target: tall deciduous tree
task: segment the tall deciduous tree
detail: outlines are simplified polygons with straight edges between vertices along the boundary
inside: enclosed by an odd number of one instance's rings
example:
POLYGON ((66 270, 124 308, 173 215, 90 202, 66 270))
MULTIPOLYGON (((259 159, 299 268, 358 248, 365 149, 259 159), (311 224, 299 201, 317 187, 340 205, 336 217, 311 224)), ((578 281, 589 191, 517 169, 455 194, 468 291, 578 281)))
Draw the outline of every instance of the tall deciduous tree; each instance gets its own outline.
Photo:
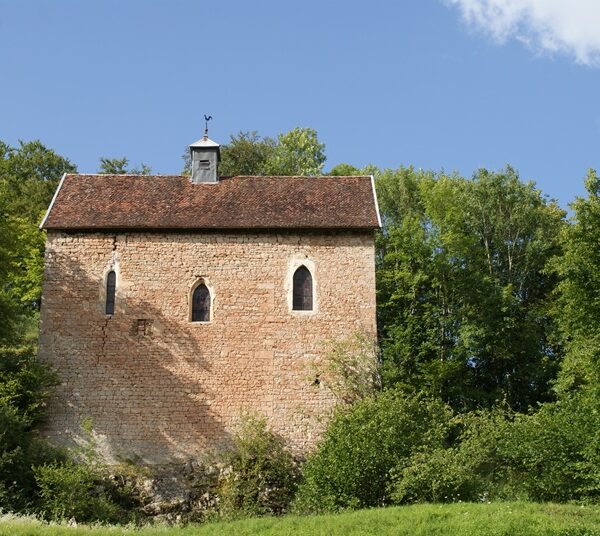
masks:
POLYGON ((566 348, 566 353, 558 383, 559 391, 566 395, 582 389, 587 392, 590 388, 595 391, 600 391, 600 179, 595 170, 590 169, 585 180, 585 186, 588 194, 586 198, 577 198, 572 205, 574 215, 572 224, 565 228, 562 236, 563 240, 564 255, 556 261, 554 267, 561 279, 558 289, 559 300, 556 314, 566 348))
POLYGON ((16 247, 16 234, 15 225, 10 216, 7 205, 8 200, 6 183, 0 182, 0 347, 10 340, 14 332, 16 320, 17 312, 14 301, 11 295, 11 284, 10 282, 13 271, 13 252, 16 247))
MULTIPOLYGON (((70 161, 44 146, 40 141, 20 142, 17 148, 0 141, 0 187, 2 201, 0 223, 6 260, 2 262, 4 268, 0 274, 2 290, 15 306, 27 315, 27 311, 39 307, 43 266, 44 236, 38 231, 38 226, 48 206, 62 176, 66 172, 75 172, 76 168, 70 161)), ((16 320, 14 308, 9 323, 15 324, 16 320)))
POLYGON ((121 174, 144 175, 150 175, 152 172, 151 167, 143 163, 141 163, 139 168, 135 168, 129 169, 129 161, 127 157, 117 158, 108 158, 100 157, 100 168, 97 173, 104 174, 121 174))
POLYGON ((308 176, 321 174, 326 158, 324 151, 325 145, 319 142, 316 130, 309 128, 295 128, 284 134, 279 134, 275 150, 267 165, 268 172, 272 175, 297 175, 308 176))
POLYGON ((219 171, 221 175, 225 176, 248 175, 267 175, 269 163, 273 157, 277 142, 273 139, 268 137, 261 138, 255 130, 251 132, 240 132, 235 136, 230 136, 230 142, 222 147, 221 152, 221 161, 219 171))
POLYGON ((379 240, 378 275, 380 327, 384 346, 384 373, 388 383, 403 383, 438 394, 458 408, 487 406, 502 400, 517 410, 549 397, 549 383, 556 374, 560 350, 553 337, 554 329, 550 316, 555 278, 545 270, 546 262, 560 252, 558 237, 565 215, 554 203, 546 201, 532 183, 522 184, 514 170, 508 167, 499 174, 481 170, 469 181, 457 176, 436 175, 410 168, 384 172, 377 179, 378 191, 385 228, 379 240))
POLYGON ((39 224, 42 214, 48 206, 62 175, 66 172, 75 172, 77 167, 67 159, 44 146, 39 140, 29 142, 20 141, 18 147, 12 147, 5 143, 0 141, 0 180, 6 187, 7 209, 11 214, 26 218, 30 222, 39 224))
POLYGON ((35 488, 32 466, 43 464, 46 460, 44 449, 40 447, 32 428, 42 415, 49 389, 54 383, 54 378, 47 368, 37 362, 35 346, 37 339, 37 318, 36 309, 40 301, 44 237, 37 227, 63 173, 76 171, 75 165, 35 140, 28 143, 20 142, 16 149, 0 141, 0 508, 11 510, 30 508, 35 488))
MULTIPOLYGON (((326 159, 324 151, 325 145, 319 142, 316 131, 309 128, 295 128, 288 132, 278 135, 277 139, 259 136, 256 131, 239 133, 230 137, 230 142, 221 147, 221 161, 219 167, 219 173, 223 176, 252 175, 298 175, 305 176, 321 174, 324 163, 326 159)), ((188 150, 183 155, 184 163, 183 174, 190 174, 191 164, 188 150)))
POLYGON ((359 175, 361 174, 361 170, 350 164, 346 163, 340 163, 333 167, 327 174, 331 176, 348 176, 359 175))

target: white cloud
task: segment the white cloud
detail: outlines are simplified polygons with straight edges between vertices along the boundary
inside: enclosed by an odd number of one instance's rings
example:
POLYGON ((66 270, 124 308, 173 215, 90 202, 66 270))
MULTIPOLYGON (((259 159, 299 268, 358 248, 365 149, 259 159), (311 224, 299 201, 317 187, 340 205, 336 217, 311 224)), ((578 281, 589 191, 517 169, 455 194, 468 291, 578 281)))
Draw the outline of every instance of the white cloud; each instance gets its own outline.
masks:
POLYGON ((536 50, 541 52, 565 54, 574 58, 580 64, 600 66, 600 0, 444 0, 446 4, 457 6, 467 24, 482 31, 501 43, 510 38, 516 38, 536 50))

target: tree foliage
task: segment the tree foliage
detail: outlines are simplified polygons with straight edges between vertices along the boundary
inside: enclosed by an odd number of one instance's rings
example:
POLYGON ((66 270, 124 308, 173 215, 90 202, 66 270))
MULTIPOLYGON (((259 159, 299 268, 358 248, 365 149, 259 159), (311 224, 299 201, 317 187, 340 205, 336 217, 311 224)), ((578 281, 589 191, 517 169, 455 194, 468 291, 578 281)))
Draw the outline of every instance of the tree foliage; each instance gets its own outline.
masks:
POLYGON ((6 189, 4 193, 8 202, 8 210, 10 214, 20 216, 32 223, 39 224, 42 216, 48 206, 62 175, 76 171, 76 166, 67 159, 44 146, 39 140, 28 142, 20 141, 18 147, 12 147, 0 140, 0 183, 4 184, 6 189))
MULTIPOLYGON (((295 128, 286 133, 279 134, 276 139, 269 137, 262 137, 255 131, 239 133, 230 137, 229 143, 221 146, 221 161, 219 165, 219 174, 223 176, 254 175, 260 176, 267 175, 281 176, 288 175, 308 176, 321 174, 326 157, 324 151, 325 145, 319 142, 316 130, 308 128, 295 128)), ((183 156, 185 164, 183 174, 191 174, 191 161, 187 150, 183 156)))
POLYGON ((273 155, 267 164, 268 175, 299 175, 303 176, 320 175, 326 159, 324 151, 325 145, 319 142, 316 131, 309 128, 295 128, 284 134, 279 134, 273 155))
POLYGON ((129 161, 127 157, 117 158, 110 158, 100 157, 100 168, 97 173, 104 174, 121 174, 144 175, 150 175, 152 171, 151 167, 143 163, 140 164, 139 168, 135 168, 129 169, 129 161))
POLYGON ((17 235, 15 222, 8 211, 7 184, 0 181, 0 345, 10 339, 15 329, 15 325, 17 318, 17 307, 11 295, 11 279, 13 275, 13 252, 16 247, 16 237, 17 235))
POLYGON ((543 404, 536 412, 529 415, 517 415, 514 424, 508 428, 508 435, 500 441, 499 448, 506 466, 510 467, 516 480, 513 487, 518 490, 530 500, 560 502, 576 500, 583 500, 596 502, 600 501, 600 434, 598 428, 598 415, 600 415, 600 404, 597 398, 580 394, 560 398, 557 402, 543 404))
POLYGON ((390 473, 389 487, 393 503, 400 504, 430 502, 444 502, 477 501, 499 499, 515 499, 514 492, 518 487, 512 487, 510 468, 503 458, 502 448, 507 442, 512 424, 510 419, 511 415, 499 408, 454 415, 451 424, 452 440, 426 451, 417 451, 408 459, 400 460, 390 473))
POLYGON ((226 517, 269 515, 277 515, 286 512, 297 488, 298 473, 297 466, 283 439, 269 429, 263 416, 245 415, 237 432, 234 437, 234 448, 224 454, 223 461, 229 470, 220 480, 218 492, 220 514, 226 517))
POLYGON ((0 140, 0 310, 4 310, 3 317, 4 326, 14 330, 18 317, 39 307, 43 266, 44 238, 37 229, 64 172, 76 172, 76 167, 67 159, 59 155, 37 140, 25 143, 21 140, 15 149, 0 140))
POLYGON ((397 390, 388 390, 375 398, 371 397, 358 402, 346 411, 339 411, 330 424, 319 448, 307 461, 303 469, 304 480, 300 487, 296 503, 296 510, 310 512, 379 506, 390 502, 389 472, 399 463, 420 450, 427 451, 442 445, 448 435, 451 411, 441 402, 422 395, 412 396, 397 390))
POLYGON ((64 521, 73 519, 77 522, 89 522, 117 523, 123 520, 119 507, 112 499, 105 489, 103 475, 90 465, 68 461, 54 461, 40 465, 35 468, 35 475, 36 483, 39 488, 40 508, 44 516, 48 519, 56 521, 64 521))
POLYGON ((23 509, 29 507, 35 499, 36 488, 32 466, 48 459, 48 449, 34 436, 33 427, 41 419, 50 387, 54 384, 54 376, 36 360, 37 324, 37 310, 40 301, 43 260, 44 237, 37 227, 63 172, 75 172, 75 167, 67 160, 36 141, 27 143, 21 142, 16 149, 0 141, 0 509, 23 509))
POLYGON ((0 508, 10 510, 21 510, 31 506, 35 499, 36 488, 33 470, 33 466, 44 462, 53 456, 51 452, 35 435, 33 428, 42 418, 50 388, 55 384, 55 377, 48 369, 37 361, 34 350, 26 347, 16 348, 0 347, 0 508))
POLYGON ((600 495, 600 438, 598 432, 598 399, 579 394, 554 402, 545 403, 529 414, 507 412, 499 409, 456 415, 454 419, 457 429, 456 440, 428 451, 418 451, 408 459, 402 461, 391 471, 390 486, 392 500, 398 504, 417 502, 446 502, 492 500, 519 500, 563 502, 576 500, 598 502, 600 495))
POLYGON ((564 255, 555 261, 553 268, 560 277, 560 283, 557 290, 558 302, 555 312, 567 350, 559 381, 559 388, 563 393, 576 392, 580 389, 596 391, 596 397, 600 390, 600 199, 600 179, 594 169, 589 171, 584 183, 588 194, 586 198, 577 198, 572 205, 574 213, 572 224, 565 227, 562 236, 564 255))
POLYGON ((221 148, 221 162, 219 166, 219 173, 224 176, 249 175, 263 175, 268 174, 269 163, 273 157, 277 143, 274 139, 267 137, 261 138, 255 130, 251 132, 241 132, 230 137, 230 142, 221 148))
POLYGON ((356 332, 347 338, 333 341, 327 341, 325 351, 322 358, 314 366, 318 383, 323 382, 335 397, 338 403, 351 404, 377 393, 381 388, 380 362, 377 343, 371 335, 361 332, 356 332))
POLYGON ((384 172, 376 178, 384 227, 378 241, 379 322, 383 340, 384 377, 388 384, 405 384, 440 396, 457 408, 489 407, 500 400, 519 410, 549 397, 549 383, 556 374, 560 353, 549 314, 556 279, 545 271, 547 261, 560 253, 558 237, 565 215, 554 203, 546 201, 532 183, 523 184, 514 170, 509 167, 500 173, 479 170, 471 180, 407 168, 384 172))
POLYGON ((357 168, 350 164, 345 163, 341 163, 333 167, 327 174, 331 176, 352 176, 361 174, 361 170, 357 168))

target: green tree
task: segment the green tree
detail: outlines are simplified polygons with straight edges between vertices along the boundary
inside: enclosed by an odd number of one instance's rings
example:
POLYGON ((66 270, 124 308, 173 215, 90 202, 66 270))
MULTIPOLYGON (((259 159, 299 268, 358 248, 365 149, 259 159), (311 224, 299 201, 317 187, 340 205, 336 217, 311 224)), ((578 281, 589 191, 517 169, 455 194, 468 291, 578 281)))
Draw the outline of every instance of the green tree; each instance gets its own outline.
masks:
POLYGON ((67 159, 46 148, 40 141, 22 142, 15 148, 0 141, 0 509, 21 511, 30 510, 35 505, 38 489, 32 467, 53 460, 57 456, 38 438, 33 429, 43 416, 46 398, 56 379, 48 368, 38 362, 36 357, 37 329, 37 311, 40 301, 45 236, 38 227, 64 172, 76 172, 75 166, 67 159))
POLYGON ((44 146, 39 140, 28 142, 19 141, 19 146, 14 148, 0 140, 0 183, 5 184, 4 194, 7 200, 6 210, 12 215, 21 217, 35 224, 39 224, 43 213, 47 208, 63 174, 76 172, 76 166, 67 159, 44 146))
POLYGON ((420 451, 427 452, 441 447, 447 438, 452 414, 449 408, 440 401, 423 395, 411 396, 399 390, 387 390, 376 397, 368 397, 343 410, 337 410, 317 450, 311 454, 302 469, 303 481, 300 486, 295 505, 297 510, 310 513, 321 511, 381 506, 390 502, 390 471, 398 464, 420 451))
POLYGON ((143 175, 150 175, 152 171, 151 167, 143 163, 141 163, 139 168, 129 169, 129 161, 126 157, 118 158, 108 158, 100 157, 100 168, 97 173, 115 175, 120 174, 143 175))
POLYGON ((21 510, 30 506, 35 499, 36 487, 32 466, 44 462, 53 456, 51 452, 37 437, 32 427, 41 420, 45 407, 45 402, 50 389, 55 383, 55 378, 48 368, 39 363, 35 355, 35 349, 31 347, 9 347, 0 343, 0 508, 7 510, 21 510))
POLYGON ((0 298, 6 311, 7 302, 11 302, 11 312, 3 317, 4 326, 10 326, 11 331, 17 329, 18 324, 31 320, 31 313, 39 307, 43 266, 44 236, 38 231, 38 226, 48 206, 62 176, 66 172, 76 172, 76 168, 70 161, 44 146, 40 140, 29 142, 20 141, 18 147, 14 148, 0 141, 0 233, 0 252, 2 268, 0 268, 0 292, 5 298, 0 298))
POLYGON ((570 393, 555 402, 543 404, 536 412, 530 415, 518 415, 513 424, 508 430, 509 434, 505 438, 500 437, 497 447, 511 471, 518 479, 517 486, 529 500, 560 502, 576 500, 586 500, 597 503, 600 498, 600 435, 598 431, 598 415, 600 411, 600 404, 597 396, 590 396, 586 393, 570 393))
POLYGON ((556 278, 545 271, 547 261, 560 253, 558 238, 565 214, 552 202, 547 202, 532 183, 523 184, 514 170, 509 167, 497 174, 480 169, 470 181, 457 176, 438 175, 410 168, 384 172, 376 179, 385 229, 378 241, 378 262, 379 314, 384 350, 384 377, 389 384, 402 383, 437 394, 457 408, 490 406, 500 399, 515 409, 523 409, 550 396, 550 381, 555 377, 560 355, 550 314, 556 278))
MULTIPOLYGON (((324 153, 324 144, 320 143, 315 130, 308 128, 296 128, 284 134, 279 134, 276 140, 269 137, 260 137, 256 131, 238 133, 230 137, 229 143, 221 146, 221 161, 219 165, 219 174, 223 176, 258 175, 296 175, 305 176, 321 174, 326 157, 324 153)), ((189 175, 191 171, 191 162, 188 149, 183 155, 184 163, 183 174, 189 175)))
POLYGON ((587 390, 600 391, 600 269, 600 179, 595 170, 590 169, 585 180, 585 186, 588 194, 586 198, 578 197, 572 205, 574 213, 572 224, 564 228, 562 236, 564 255, 556 260, 554 268, 561 279, 558 288, 558 301, 556 315, 566 349, 566 353, 558 383, 559 391, 565 394, 583 389, 587 390))
POLYGON ((320 175, 326 159, 324 151, 325 145, 319 142, 316 131, 309 128, 295 128, 287 133, 278 135, 277 144, 275 148, 274 153, 267 163, 267 168, 270 175, 300 175, 305 176, 320 175))
POLYGON ((331 176, 350 176, 357 175, 361 174, 361 170, 350 164, 346 163, 340 163, 332 168, 327 174, 331 176))
POLYGON ((8 187, 6 183, 0 182, 0 346, 13 338, 14 334, 18 312, 15 301, 12 299, 11 284, 10 282, 13 274, 13 262, 14 250, 16 247, 16 234, 15 224, 8 211, 8 198, 6 194, 8 187))
POLYGON ((251 132, 240 132, 235 136, 231 135, 229 143, 221 148, 221 161, 219 171, 221 175, 226 176, 249 175, 262 175, 267 174, 268 164, 273 157, 276 145, 276 141, 269 137, 261 138, 255 130, 251 132))

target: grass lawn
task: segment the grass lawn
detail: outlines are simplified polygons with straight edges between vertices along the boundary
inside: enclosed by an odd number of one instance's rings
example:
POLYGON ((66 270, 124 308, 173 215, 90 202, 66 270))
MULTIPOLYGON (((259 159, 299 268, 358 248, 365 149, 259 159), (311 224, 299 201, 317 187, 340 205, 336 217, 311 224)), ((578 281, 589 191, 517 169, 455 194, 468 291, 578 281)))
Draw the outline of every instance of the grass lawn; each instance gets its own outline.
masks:
POLYGON ((431 505, 418 505, 365 510, 334 515, 297 517, 265 518, 178 527, 157 526, 138 529, 119 527, 69 527, 65 525, 45 524, 33 519, 8 516, 0 517, 0 536, 73 536, 78 535, 105 536, 122 534, 140 536, 173 536, 270 535, 274 536, 295 535, 352 535, 469 536, 473 535, 508 536, 600 536, 600 506, 588 506, 524 503, 512 503, 431 505))

